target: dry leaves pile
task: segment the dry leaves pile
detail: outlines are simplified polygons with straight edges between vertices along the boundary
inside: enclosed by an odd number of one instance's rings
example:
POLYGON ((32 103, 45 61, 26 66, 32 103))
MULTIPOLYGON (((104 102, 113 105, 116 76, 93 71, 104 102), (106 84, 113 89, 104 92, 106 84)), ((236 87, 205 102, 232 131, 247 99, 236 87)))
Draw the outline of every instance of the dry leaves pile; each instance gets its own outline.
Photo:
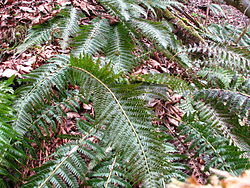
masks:
POLYGON ((22 76, 20 75, 25 74, 38 67, 44 63, 50 58, 56 54, 58 54, 60 49, 57 40, 52 44, 38 48, 33 49, 16 56, 14 54, 14 48, 23 41, 26 34, 28 28, 34 25, 38 24, 43 23, 54 16, 59 12, 61 8, 70 3, 68 0, 37 0, 39 1, 31 0, 22 1, 18 0, 5 0, 0 3, 0 40, 0 61, 0 77, 9 77, 13 75, 22 76))

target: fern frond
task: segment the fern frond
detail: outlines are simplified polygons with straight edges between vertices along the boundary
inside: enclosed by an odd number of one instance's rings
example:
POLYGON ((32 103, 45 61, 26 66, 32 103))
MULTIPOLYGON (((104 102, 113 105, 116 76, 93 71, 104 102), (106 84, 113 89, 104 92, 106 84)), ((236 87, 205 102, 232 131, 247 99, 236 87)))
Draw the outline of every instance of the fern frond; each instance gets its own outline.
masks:
POLYGON ((248 74, 250 73, 250 69, 249 50, 237 48, 229 47, 221 47, 217 45, 214 45, 203 44, 199 45, 195 45, 192 47, 188 48, 187 52, 196 52, 200 53, 205 54, 208 56, 208 60, 203 61, 199 60, 193 62, 193 65, 198 66, 196 65, 212 67, 220 66, 228 69, 234 71, 236 71, 243 74, 248 74))
POLYGON ((33 113, 44 105, 47 99, 48 101, 51 97, 52 87, 56 87, 58 90, 63 92, 67 86, 67 73, 68 69, 67 62, 67 57, 63 56, 60 56, 56 59, 54 59, 55 63, 51 64, 44 65, 34 71, 28 75, 26 75, 27 79, 26 80, 31 83, 25 87, 21 88, 19 92, 21 97, 15 101, 15 109, 17 110, 16 119, 14 127, 19 133, 23 135, 32 125, 33 119, 33 113))
POLYGON ((205 170, 209 170, 210 167, 215 167, 219 169, 228 170, 235 174, 239 174, 250 166, 248 159, 240 157, 242 153, 238 148, 234 146, 230 146, 228 140, 221 136, 216 133, 209 123, 204 122, 194 117, 188 117, 190 118, 185 117, 183 124, 179 126, 180 131, 181 129, 181 134, 187 135, 186 142, 191 142, 190 149, 195 149, 196 155, 202 158, 205 162, 205 170))
POLYGON ((126 172, 123 172, 123 166, 116 157, 114 157, 109 160, 103 161, 94 167, 91 173, 87 175, 87 176, 91 179, 86 181, 87 185, 91 186, 92 187, 104 187, 106 188, 111 187, 115 187, 119 186, 124 187, 131 187, 133 186, 129 184, 126 179, 127 175, 126 172))
POLYGON ((46 163, 41 167, 36 170, 37 174, 31 177, 26 184, 21 187, 39 187, 39 188, 55 186, 56 187, 79 187, 78 180, 84 181, 84 175, 87 171, 86 163, 81 155, 90 156, 93 160, 95 155, 91 149, 94 149, 93 145, 90 141, 86 140, 91 134, 84 136, 81 140, 75 142, 71 142, 59 148, 53 155, 56 160, 51 160, 46 163))
POLYGON ((47 137, 51 135, 51 129, 53 133, 56 133, 57 127, 57 123, 63 124, 63 118, 67 119, 67 115, 64 111, 65 107, 66 108, 72 112, 77 112, 77 109, 79 109, 79 101, 83 101, 83 99, 79 92, 75 91, 70 91, 56 98, 60 98, 58 99, 52 99, 50 103, 51 104, 46 104, 44 105, 42 110, 38 110, 36 114, 34 115, 33 116, 33 124, 31 128, 30 126, 30 130, 35 130, 36 134, 32 135, 36 137, 38 137, 36 136, 42 137, 46 136, 47 137))
POLYGON ((133 43, 131 38, 130 37, 128 32, 122 24, 119 24, 113 28, 112 33, 109 39, 109 43, 105 50, 106 52, 107 58, 111 60, 112 69, 113 69, 115 73, 124 72, 126 73, 130 71, 134 68, 135 64, 134 60, 135 56, 132 54, 133 48, 133 43))
POLYGON ((248 132, 247 127, 243 127, 239 125, 238 121, 238 117, 235 115, 230 114, 227 109, 222 110, 224 109, 222 108, 220 109, 213 106, 209 104, 206 104, 202 102, 196 102, 198 103, 194 103, 194 107, 199 113, 198 115, 201 120, 210 124, 213 129, 217 134, 225 137, 229 139, 230 144, 232 143, 233 145, 238 147, 241 151, 245 151, 245 156, 250 155, 250 143, 247 143, 245 138, 247 138, 248 132))
POLYGON ((203 68, 203 69, 198 71, 197 74, 199 76, 203 78, 205 82, 207 88, 212 87, 217 87, 217 86, 222 89, 228 89, 230 88, 232 90, 237 88, 244 82, 244 78, 239 75, 235 74, 235 72, 228 70, 227 70, 220 68, 203 68))
POLYGON ((91 25, 88 25, 82 26, 78 36, 74 38, 74 43, 75 49, 71 52, 77 57, 81 54, 88 54, 93 55, 99 52, 101 52, 106 45, 107 44, 107 40, 109 37, 111 27, 110 27, 108 22, 105 18, 101 20, 97 21, 91 25))
POLYGON ((69 37, 75 34, 79 31, 79 27, 78 22, 79 18, 77 10, 73 7, 69 10, 70 14, 69 17, 66 19, 63 25, 64 26, 61 26, 62 33, 61 38, 62 38, 61 45, 62 49, 65 49, 68 45, 69 37))
POLYGON ((34 46, 35 45, 44 43, 48 41, 51 41, 52 39, 53 32, 55 31, 56 25, 52 24, 54 25, 50 25, 50 27, 40 27, 40 26, 36 28, 36 27, 29 31, 28 35, 24 41, 24 43, 17 47, 16 55, 17 54, 19 54, 34 46))
POLYGON ((134 166, 131 173, 136 174, 141 181, 147 186, 152 187, 159 187, 157 179, 161 178, 160 173, 161 168, 159 156, 161 156, 161 142, 154 136, 152 136, 153 132, 152 133, 153 128, 150 122, 150 115, 144 108, 144 102, 136 97, 135 87, 128 87, 127 85, 113 88, 109 86, 112 81, 106 82, 109 77, 107 73, 103 77, 104 71, 91 71, 91 62, 86 62, 76 59, 72 61, 72 66, 74 77, 82 89, 87 98, 91 98, 93 102, 95 111, 95 118, 98 123, 103 126, 106 126, 106 131, 104 139, 105 143, 124 156, 124 161, 129 162, 130 165, 134 166), (90 91, 95 91, 95 96, 89 96, 90 91), (88 67, 85 64, 87 63, 88 67))
POLYGON ((65 7, 57 16, 56 16, 44 23, 39 25, 34 26, 28 31, 28 35, 24 41, 21 45, 17 47, 17 49, 16 53, 19 54, 36 45, 42 44, 48 41, 52 41, 55 38, 59 38, 64 39, 61 41, 61 45, 63 49, 67 47, 68 43, 69 37, 74 35, 79 29, 78 23, 79 19, 78 13, 76 9, 72 7, 72 8, 65 7))
POLYGON ((179 77, 171 75, 172 74, 143 74, 145 75, 136 76, 132 76, 132 81, 141 81, 145 83, 156 84, 164 85, 168 88, 176 92, 176 93, 183 94, 188 90, 189 90, 193 89, 189 86, 188 82, 185 81, 179 77))
POLYGON ((240 86, 240 91, 244 92, 249 95, 250 95, 250 78, 249 78, 247 79, 246 79, 244 83, 240 86))
MULTIPOLYGON (((201 35, 204 35, 215 42, 223 44, 233 44, 240 35, 241 34, 243 29, 240 29, 232 25, 227 24, 223 25, 224 26, 218 24, 212 23, 207 28, 209 32, 210 33, 205 33, 201 35)), ((250 32, 248 31, 241 39, 239 42, 239 45, 242 46, 249 46, 250 44, 250 32)))
POLYGON ((157 0, 153 1, 149 0, 144 0, 142 1, 143 0, 139 1, 144 4, 148 7, 150 8, 151 7, 157 8, 164 9, 168 8, 173 9, 173 7, 183 8, 184 6, 183 4, 177 1, 169 0, 157 0))
POLYGON ((169 29, 163 26, 164 25, 160 22, 156 22, 145 20, 133 19, 132 22, 132 26, 140 30, 144 36, 154 41, 159 44, 164 48, 171 44, 172 38, 172 34, 170 30, 169 32, 169 29))
POLYGON ((250 150, 250 141, 249 137, 250 127, 249 128, 250 122, 249 114, 250 104, 250 100, 249 96, 244 94, 229 91, 221 90, 211 89, 209 90, 202 90, 196 93, 196 99, 202 100, 211 107, 206 107, 211 110, 211 113, 206 113, 206 109, 204 112, 209 118, 212 118, 211 124, 218 125, 221 132, 225 137, 229 137, 231 142, 236 146, 247 153, 244 154, 249 156, 250 150), (213 112, 215 114, 210 114, 213 112))
POLYGON ((107 8, 112 12, 110 13, 114 12, 112 13, 116 16, 118 15, 126 21, 128 21, 130 18, 131 17, 129 13, 129 7, 130 9, 129 3, 130 5, 129 1, 125 0, 100 0, 101 3, 107 8))
POLYGON ((21 148, 16 148, 17 144, 16 145, 12 144, 12 141, 19 141, 20 137, 19 133, 10 125, 14 120, 14 110, 11 106, 15 97, 13 93, 14 93, 13 89, 8 85, 12 84, 13 78, 10 78, 8 81, 0 82, 0 173, 1 175, 0 179, 2 187, 8 187, 8 181, 14 183, 12 182, 17 182, 21 175, 20 171, 20 166, 25 164, 24 162, 26 158, 25 152, 21 148), (11 169, 13 173, 7 173, 11 169), (19 166, 16 165, 18 162, 19 166))
POLYGON ((249 125, 250 121, 249 111, 250 105, 250 96, 240 93, 229 91, 217 89, 206 89, 208 90, 203 90, 199 91, 195 94, 196 98, 197 99, 201 99, 208 103, 212 103, 215 105, 222 105, 228 109, 231 113, 238 115, 242 125, 249 125))

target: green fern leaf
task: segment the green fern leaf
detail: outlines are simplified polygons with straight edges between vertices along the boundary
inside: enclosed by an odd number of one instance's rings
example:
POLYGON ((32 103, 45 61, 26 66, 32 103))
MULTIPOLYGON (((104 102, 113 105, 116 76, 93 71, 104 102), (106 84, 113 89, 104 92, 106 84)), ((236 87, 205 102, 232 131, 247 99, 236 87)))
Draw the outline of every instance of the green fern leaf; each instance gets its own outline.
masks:
POLYGON ((194 107, 199 113, 198 115, 201 120, 210 124, 211 124, 211 126, 217 134, 225 137, 229 139, 229 140, 233 145, 238 147, 241 151, 247 152, 243 155, 245 156, 249 156, 250 154, 250 143, 247 143, 248 131, 247 127, 246 127, 239 125, 238 121, 238 117, 235 115, 230 114, 227 109, 219 108, 218 107, 207 104, 200 102, 199 102, 194 105, 196 107, 194 107))
POLYGON ((77 10, 73 7, 69 10, 70 14, 69 17, 67 19, 61 27, 62 32, 61 39, 62 37, 61 45, 62 49, 65 49, 68 45, 69 37, 79 32, 79 28, 78 23, 79 18, 77 10))
POLYGON ((129 8, 130 8, 129 5, 128 1, 124 0, 100 0, 102 4, 106 7, 112 12, 116 15, 120 15, 125 21, 128 21, 130 19, 129 8))
POLYGON ((239 174, 250 166, 248 159, 240 157, 242 153, 238 148, 234 146, 230 146, 228 140, 214 132, 214 128, 211 127, 211 124, 202 121, 189 116, 189 118, 185 117, 184 122, 179 128, 183 135, 187 135, 186 141, 191 142, 190 149, 195 149, 196 155, 200 157, 204 160, 206 165, 204 170, 209 170, 210 167, 215 167, 224 170, 230 171, 235 174, 239 174))
POLYGON ((88 176, 90 180, 86 181, 87 184, 93 187, 104 187, 106 188, 111 187, 115 187, 119 186, 124 187, 133 187, 126 181, 126 177, 129 176, 123 172, 123 166, 116 157, 115 157, 110 160, 103 161, 94 167, 92 173, 88 174, 88 176))
POLYGON ((77 57, 81 54, 88 54, 93 55, 97 53, 102 51, 107 44, 108 35, 110 32, 110 28, 108 21, 105 19, 97 21, 91 25, 86 25, 82 27, 80 32, 78 36, 74 38, 74 44, 75 48, 72 53, 77 57))
POLYGON ((143 101, 135 97, 136 93, 133 87, 131 89, 127 86, 123 87, 117 87, 113 88, 109 86, 112 81, 108 81, 109 77, 107 73, 103 75, 105 73, 102 69, 99 71, 94 71, 91 62, 85 62, 82 60, 73 59, 72 62, 72 67, 75 79, 82 89, 87 98, 91 98, 94 104, 96 121, 101 125, 107 127, 106 133, 104 138, 105 142, 120 153, 123 153, 124 161, 129 161, 130 164, 134 164, 135 169, 131 169, 133 174, 138 174, 141 180, 144 182, 145 186, 154 187, 159 187, 158 180, 160 177, 159 171, 161 167, 158 160, 161 154, 159 153, 158 158, 156 153, 161 152, 161 142, 154 137, 151 137, 153 128, 150 122, 150 114, 145 110, 143 101), (90 91, 95 91, 95 96, 89 96, 90 91))
POLYGON ((113 69, 115 73, 124 72, 126 73, 132 70, 132 69, 135 65, 134 58, 136 57, 132 54, 133 48, 133 44, 132 40, 129 36, 128 32, 122 24, 118 24, 120 25, 114 27, 111 34, 109 39, 109 43, 105 51, 106 51, 107 58, 111 60, 112 69, 113 69))
POLYGON ((21 148, 17 148, 18 144, 13 144, 12 141, 20 141, 20 136, 18 132, 10 125, 15 120, 14 115, 14 110, 12 107, 13 101, 15 97, 13 89, 8 85, 12 84, 13 77, 8 80, 0 83, 0 173, 1 175, 0 180, 2 187, 8 187, 10 182, 17 182, 18 178, 20 178, 21 174, 19 170, 20 170, 20 166, 25 164, 25 161, 27 157, 25 153, 21 148), (11 169, 12 173, 7 172, 11 169), (19 166, 14 164, 19 163, 19 166))
POLYGON ((241 124, 245 125, 250 124, 249 119, 250 97, 250 96, 249 96, 245 94, 229 91, 217 89, 209 89, 207 90, 203 90, 199 91, 194 95, 196 95, 196 99, 202 99, 206 101, 207 102, 225 106, 226 107, 227 107, 230 112, 238 115, 241 120, 241 124))
POLYGON ((49 64, 42 66, 34 71, 28 75, 26 75, 27 79, 26 80, 32 83, 23 88, 19 89, 20 97, 19 99, 15 101, 15 107, 17 111, 16 119, 14 127, 19 133, 23 135, 32 125, 33 119, 33 114, 34 110, 37 110, 45 104, 45 99, 50 100, 52 87, 55 86, 59 91, 63 91, 67 86, 67 74, 68 68, 67 64, 68 60, 65 56, 59 56, 59 58, 55 59, 53 64, 49 64))
POLYGON ((196 52, 209 55, 208 56, 208 60, 203 61, 199 60, 193 62, 193 65, 198 66, 196 65, 211 67, 221 66, 230 70, 239 72, 239 73, 248 75, 250 72, 250 66, 249 55, 249 50, 239 49, 241 48, 227 47, 223 47, 216 45, 201 44, 199 45, 195 45, 192 47, 188 48, 187 52, 196 52))
POLYGON ((236 74, 233 71, 227 70, 220 68, 205 68, 203 69, 198 71, 197 74, 198 76, 202 77, 205 81, 206 86, 207 88, 212 87, 217 87, 217 86, 222 89, 230 89, 232 90, 237 88, 244 82, 244 78, 236 74))
POLYGON ((144 36, 148 37, 149 38, 159 44, 164 48, 166 48, 172 40, 171 35, 172 35, 170 31, 165 27, 163 25, 161 22, 156 22, 145 20, 133 19, 132 22, 133 27, 134 27, 141 30, 144 36))
POLYGON ((48 41, 52 41, 55 38, 62 38, 61 45, 64 50, 67 47, 68 43, 69 37, 74 35, 79 29, 78 22, 79 18, 77 10, 74 7, 70 8, 66 7, 56 16, 44 23, 39 25, 34 26, 29 30, 28 35, 22 44, 17 47, 16 55, 17 54, 21 53, 32 47, 35 45, 42 44, 48 41))

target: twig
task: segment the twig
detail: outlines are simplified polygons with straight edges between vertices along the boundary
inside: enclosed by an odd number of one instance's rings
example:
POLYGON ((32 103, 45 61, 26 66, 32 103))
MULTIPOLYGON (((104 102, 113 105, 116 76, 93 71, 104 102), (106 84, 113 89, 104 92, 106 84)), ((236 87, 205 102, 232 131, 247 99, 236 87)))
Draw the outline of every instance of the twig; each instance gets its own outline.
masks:
POLYGON ((248 28, 250 24, 250 21, 248 21, 248 23, 245 28, 244 28, 242 32, 235 42, 237 44, 241 39, 247 32, 248 28))

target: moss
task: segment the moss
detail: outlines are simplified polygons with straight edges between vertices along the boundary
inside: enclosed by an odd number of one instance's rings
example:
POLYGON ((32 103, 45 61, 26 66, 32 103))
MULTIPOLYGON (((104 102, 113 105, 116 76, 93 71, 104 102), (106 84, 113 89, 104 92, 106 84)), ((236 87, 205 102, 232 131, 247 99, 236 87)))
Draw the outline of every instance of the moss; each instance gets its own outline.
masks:
POLYGON ((173 23, 176 27, 178 29, 184 32, 189 34, 190 35, 191 35, 192 40, 197 43, 202 42, 202 43, 206 42, 204 40, 199 34, 192 26, 189 26, 185 23, 188 23, 188 20, 181 19, 176 16, 167 9, 165 11, 165 18, 166 18, 173 23))

